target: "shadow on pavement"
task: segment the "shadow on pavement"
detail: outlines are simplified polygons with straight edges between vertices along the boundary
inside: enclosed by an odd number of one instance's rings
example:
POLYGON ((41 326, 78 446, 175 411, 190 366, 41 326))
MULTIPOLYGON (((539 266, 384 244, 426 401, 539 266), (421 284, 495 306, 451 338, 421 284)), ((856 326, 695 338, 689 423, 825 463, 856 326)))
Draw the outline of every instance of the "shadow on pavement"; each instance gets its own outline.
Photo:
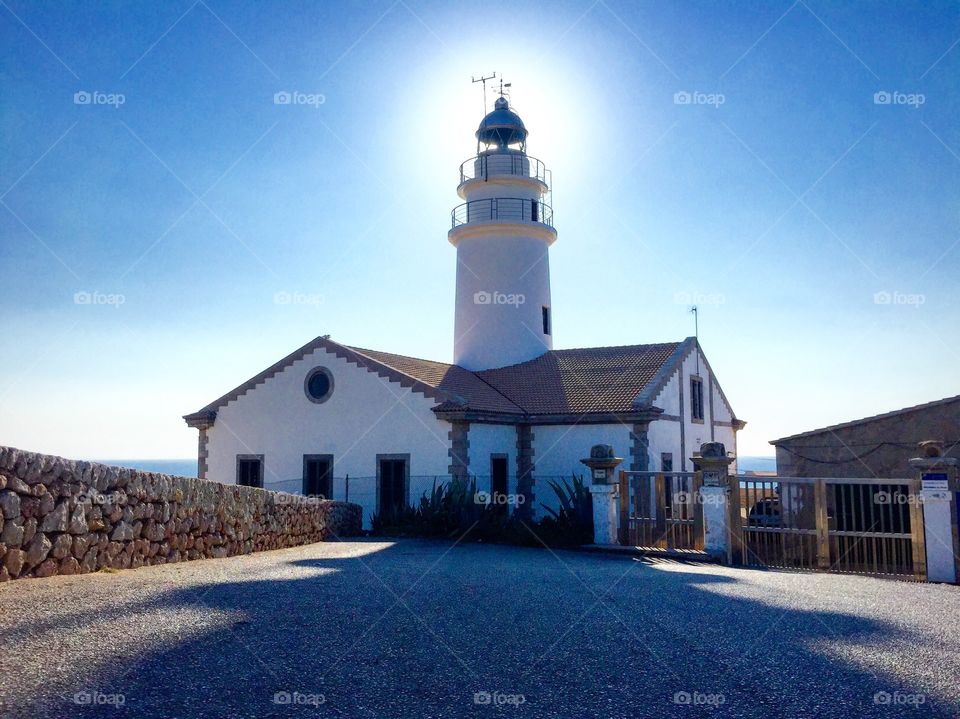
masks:
MULTIPOLYGON (((737 579, 708 567, 658 564, 627 558, 494 546, 405 540, 373 551, 363 542, 332 545, 340 555, 267 564, 246 578, 178 587, 128 607, 129 632, 143 632, 144 614, 166 609, 204 621, 176 643, 146 644, 136 664, 94 672, 83 685, 57 685, 57 696, 39 696, 17 716, 255 717, 292 716, 375 717, 479 716, 576 717, 832 717, 955 716, 951 706, 909 684, 895 668, 875 673, 865 665, 878 646, 914 641, 896 626, 848 614, 799 609, 768 591, 764 599, 750 598, 748 573, 737 579), (74 692, 89 692, 92 705, 74 704, 74 692), (123 696, 122 708, 103 702, 111 696, 123 696), (851 659, 867 644, 862 663, 851 659)), ((40 624, 16 627, 14 634, 43 631, 40 624)), ((210 571, 236 573, 221 559, 210 571)))

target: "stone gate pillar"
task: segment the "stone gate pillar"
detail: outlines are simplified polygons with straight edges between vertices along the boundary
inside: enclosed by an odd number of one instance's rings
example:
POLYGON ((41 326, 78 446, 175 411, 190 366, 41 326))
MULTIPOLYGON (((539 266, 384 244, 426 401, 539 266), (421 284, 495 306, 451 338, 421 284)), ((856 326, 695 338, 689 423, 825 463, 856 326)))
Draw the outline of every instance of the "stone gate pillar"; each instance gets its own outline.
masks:
POLYGON ((724 444, 717 442, 709 442, 701 445, 700 451, 691 458, 699 481, 695 482, 700 486, 698 501, 702 507, 704 532, 704 551, 726 564, 732 564, 739 559, 735 550, 739 547, 739 542, 734 542, 734 533, 740 531, 739 523, 738 498, 732 497, 732 490, 729 475, 729 466, 734 460, 733 456, 728 458, 724 444))
POLYGON ((609 445, 596 445, 591 448, 590 457, 580 461, 591 469, 591 481, 590 490, 592 498, 594 529, 594 543, 598 545, 618 545, 619 487, 615 474, 616 467, 623 462, 623 458, 616 457, 613 447, 609 445))

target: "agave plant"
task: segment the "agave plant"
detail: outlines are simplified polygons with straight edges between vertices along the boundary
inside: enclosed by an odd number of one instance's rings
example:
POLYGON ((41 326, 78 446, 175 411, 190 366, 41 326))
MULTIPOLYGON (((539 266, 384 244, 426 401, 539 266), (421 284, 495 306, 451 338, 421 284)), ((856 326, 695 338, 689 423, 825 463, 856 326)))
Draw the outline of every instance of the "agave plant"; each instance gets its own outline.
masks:
POLYGON ((592 538, 592 505, 589 490, 580 476, 572 475, 570 482, 548 481, 549 485, 558 497, 559 510, 543 505, 548 515, 534 526, 492 504, 477 503, 476 478, 465 481, 434 482, 430 490, 422 495, 417 506, 376 514, 372 521, 374 533, 403 536, 446 537, 460 536, 468 532, 471 539, 539 546, 543 543, 554 545, 587 544, 592 538))
POLYGON ((572 485, 565 480, 561 483, 551 479, 547 482, 559 499, 559 511, 541 503, 546 512, 550 514, 554 519, 559 521, 563 516, 574 517, 582 521, 592 519, 592 501, 590 493, 581 476, 573 474, 572 479, 572 485))
POLYGON ((559 543, 587 543, 592 541, 593 533, 592 497, 582 477, 574 474, 569 484, 565 479, 562 483, 554 480, 547 482, 558 498, 559 510, 540 503, 548 515, 541 523, 541 529, 555 534, 555 540, 559 543))

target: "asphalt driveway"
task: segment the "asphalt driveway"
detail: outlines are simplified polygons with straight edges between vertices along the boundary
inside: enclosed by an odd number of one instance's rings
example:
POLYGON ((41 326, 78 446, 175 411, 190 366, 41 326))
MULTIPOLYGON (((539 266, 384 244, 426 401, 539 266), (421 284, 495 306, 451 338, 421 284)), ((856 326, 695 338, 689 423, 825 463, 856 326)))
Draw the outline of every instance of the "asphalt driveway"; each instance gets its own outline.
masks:
POLYGON ((456 717, 844 717, 960 717, 960 593, 956 588, 850 576, 766 572, 588 554, 472 544, 405 540, 327 543, 242 557, 103 574, 10 582, 0 586, 0 715, 14 717, 456 717))

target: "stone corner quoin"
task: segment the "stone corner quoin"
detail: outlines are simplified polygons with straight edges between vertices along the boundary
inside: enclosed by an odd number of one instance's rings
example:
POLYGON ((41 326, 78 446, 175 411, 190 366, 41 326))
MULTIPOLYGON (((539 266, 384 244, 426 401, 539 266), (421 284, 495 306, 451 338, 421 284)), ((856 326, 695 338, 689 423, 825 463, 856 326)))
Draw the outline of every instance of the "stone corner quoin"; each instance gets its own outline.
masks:
POLYGON ((361 533, 361 507, 355 504, 307 498, 279 492, 73 460, 0 446, 0 580, 93 572, 105 568, 122 569, 207 558, 217 558, 292 547, 361 533))

